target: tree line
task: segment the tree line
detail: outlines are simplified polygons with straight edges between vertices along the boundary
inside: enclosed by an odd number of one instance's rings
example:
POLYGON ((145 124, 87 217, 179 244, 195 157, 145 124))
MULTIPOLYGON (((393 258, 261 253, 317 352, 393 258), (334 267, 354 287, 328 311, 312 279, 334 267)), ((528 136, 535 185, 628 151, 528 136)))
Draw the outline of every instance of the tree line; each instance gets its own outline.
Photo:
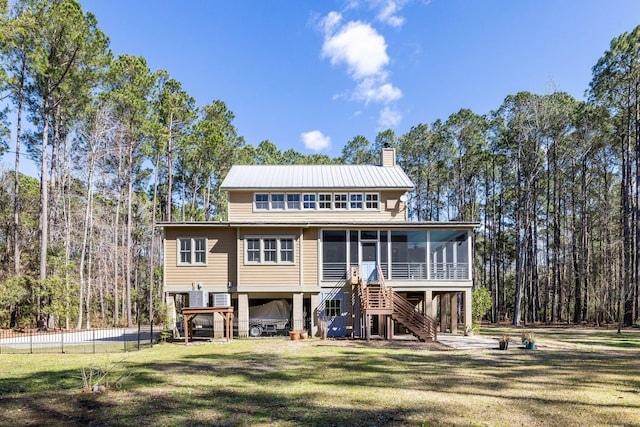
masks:
POLYGON ((442 120, 417 124, 401 135, 385 129, 372 142, 359 135, 346 142, 339 158, 281 150, 268 139, 255 146, 246 143, 234 125, 234 115, 220 99, 201 106, 164 70, 151 70, 143 57, 111 54, 108 37, 99 28, 95 16, 83 10, 75 0, 3 0, 0 9, 0 156, 12 145, 15 158, 14 170, 0 171, 0 326, 89 327, 93 325, 132 324, 137 320, 162 319, 162 237, 155 225, 159 222, 225 220, 227 205, 219 186, 232 164, 377 164, 382 146, 395 146, 399 163, 417 186, 408 199, 410 219, 418 221, 472 221, 480 223, 475 238, 475 286, 489 289, 493 302, 488 320, 513 322, 615 323, 621 326, 639 322, 640 297, 640 26, 615 38, 594 67, 586 101, 580 101, 561 91, 544 94, 521 92, 506 96, 502 104, 486 115, 463 109, 442 120), (36 178, 20 173, 20 161, 25 155, 38 165, 41 175, 36 178))

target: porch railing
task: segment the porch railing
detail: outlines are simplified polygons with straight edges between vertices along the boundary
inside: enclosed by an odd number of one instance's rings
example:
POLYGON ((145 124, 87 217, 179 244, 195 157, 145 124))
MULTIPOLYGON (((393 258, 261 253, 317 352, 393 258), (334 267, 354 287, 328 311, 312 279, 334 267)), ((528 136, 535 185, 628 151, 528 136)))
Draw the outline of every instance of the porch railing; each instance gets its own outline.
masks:
POLYGON ((423 340, 437 340, 437 322, 432 318, 417 311, 413 305, 396 292, 393 292, 393 304, 394 312, 393 317, 411 331, 416 336, 423 340))
POLYGON ((427 278, 426 271, 427 273, 427 264, 418 262, 393 262, 392 267, 391 278, 401 280, 405 279, 412 280, 426 280, 427 278))
POLYGON ((325 262, 322 266, 322 273, 323 273, 322 277, 324 281, 333 280, 339 280, 344 279, 347 271, 347 266, 346 262, 344 263, 331 263, 325 262))
POLYGON ((464 263, 432 263, 431 266, 430 278, 438 280, 438 279, 451 280, 462 280, 470 278, 468 274, 469 270, 468 265, 464 263))
MULTIPOLYGON (((392 262, 390 275, 386 264, 379 265, 383 277, 388 279, 397 280, 427 280, 428 278, 432 280, 465 280, 469 278, 469 266, 465 263, 430 263, 429 278, 427 274, 428 267, 426 262, 392 262)), ((345 279, 347 271, 347 263, 323 263, 322 267, 323 277, 325 281, 345 279)))

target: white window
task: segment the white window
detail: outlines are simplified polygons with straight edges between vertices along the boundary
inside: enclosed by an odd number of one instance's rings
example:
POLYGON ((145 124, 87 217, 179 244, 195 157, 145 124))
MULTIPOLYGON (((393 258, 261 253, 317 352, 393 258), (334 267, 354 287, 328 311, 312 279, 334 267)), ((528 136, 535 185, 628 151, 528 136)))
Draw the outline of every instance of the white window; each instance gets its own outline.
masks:
POLYGON ((303 194, 303 209, 316 209, 316 194, 310 193, 312 194, 303 194))
POLYGON ((293 254, 294 256, 294 246, 293 242, 294 242, 292 238, 280 238, 280 262, 285 263, 293 263, 294 261, 293 254))
POLYGON ((206 238, 202 237, 181 237, 177 239, 178 251, 178 259, 177 261, 178 265, 206 265, 206 238))
POLYGON ((280 263, 294 263, 295 256, 294 247, 294 238, 290 236, 265 236, 257 237, 253 236, 245 238, 245 257, 246 263, 267 263, 271 264, 280 263))
POLYGON ((318 194, 318 208, 321 209, 330 209, 332 208, 331 203, 332 205, 332 194, 330 193, 321 193, 323 194, 318 194))
POLYGON ((260 262, 260 239, 252 238, 246 240, 247 256, 247 262, 260 262))
POLYGON ((272 194, 270 195, 271 199, 271 209, 276 210, 282 210, 285 208, 284 195, 285 194, 272 194))
POLYGON ((267 210, 269 207, 269 196, 268 194, 256 193, 254 196, 254 206, 256 210, 267 210))
POLYGON ((274 238, 267 239, 263 239, 264 258, 264 262, 273 263, 277 262, 277 240, 274 238))
POLYGON ((286 206, 288 210, 299 210, 300 208, 300 194, 287 194, 287 206, 286 206))
POLYGON ((341 193, 338 193, 334 194, 334 209, 347 209, 347 194, 341 193))
POLYGON ((353 193, 351 194, 350 195, 350 203, 349 208, 352 209, 362 209, 363 207, 363 195, 360 193, 353 193))
POLYGON ((365 205, 366 209, 373 209, 378 210, 379 208, 379 195, 376 193, 368 193, 366 194, 365 195, 365 205))

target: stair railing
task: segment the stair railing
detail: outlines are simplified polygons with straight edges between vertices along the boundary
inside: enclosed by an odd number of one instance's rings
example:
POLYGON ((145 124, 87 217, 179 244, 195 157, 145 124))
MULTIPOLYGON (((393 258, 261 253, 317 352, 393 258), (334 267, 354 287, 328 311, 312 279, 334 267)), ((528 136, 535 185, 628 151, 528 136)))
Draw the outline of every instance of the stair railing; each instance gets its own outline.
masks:
POLYGON ((420 338, 436 340, 437 338, 437 322, 431 317, 423 314, 416 310, 412 304, 396 292, 393 292, 393 299, 394 315, 396 319, 420 338))

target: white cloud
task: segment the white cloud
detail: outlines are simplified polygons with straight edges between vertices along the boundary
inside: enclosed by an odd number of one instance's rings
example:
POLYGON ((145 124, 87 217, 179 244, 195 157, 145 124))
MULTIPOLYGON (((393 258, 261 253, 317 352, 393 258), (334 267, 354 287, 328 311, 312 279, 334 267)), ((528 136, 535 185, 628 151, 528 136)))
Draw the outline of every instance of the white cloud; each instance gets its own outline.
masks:
POLYGON ((406 2, 402 0, 376 0, 373 5, 379 9, 375 18, 382 22, 393 27, 399 27, 403 25, 405 21, 403 17, 397 15, 398 14, 406 2))
POLYGON ((329 147, 330 143, 330 137, 324 135, 318 130, 312 130, 314 131, 304 132, 301 135, 301 140, 304 144, 307 149, 314 151, 320 151, 329 147))
POLYGON ((402 91, 398 88, 394 87, 391 83, 387 83, 381 82, 376 79, 365 79, 358 85, 354 93, 355 99, 362 101, 366 103, 373 102, 383 103, 386 104, 397 100, 402 97, 402 91))
MULTIPOLYGON (((344 23, 341 13, 331 11, 321 22, 320 26, 325 35, 321 56, 329 59, 333 65, 346 64, 349 75, 356 84, 351 94, 334 96, 334 100, 344 97, 354 100, 360 101, 366 104, 373 102, 387 104, 402 98, 402 91, 389 82, 389 73, 386 68, 390 61, 387 51, 387 45, 385 39, 370 24, 359 21, 351 21, 344 23)), ((393 6, 387 15, 396 10, 393 6)), ((379 3, 388 4, 384 1, 379 3)))
POLYGON ((380 130, 383 130, 396 127, 402 119, 402 113, 388 106, 381 110, 379 114, 378 125, 380 130))
POLYGON ((342 19, 342 15, 338 12, 332 11, 321 21, 321 25, 326 35, 334 32, 336 28, 340 23, 342 19))
MULTIPOLYGON (((334 99, 348 99, 368 104, 373 103, 385 105, 378 115, 378 125, 382 130, 396 127, 402 119, 402 114, 392 105, 403 96, 402 90, 394 85, 390 79, 390 73, 387 68, 390 62, 385 39, 371 24, 357 20, 345 21, 341 13, 331 11, 320 23, 319 28, 323 31, 324 39, 321 54, 321 58, 328 58, 332 65, 341 65, 346 67, 348 74, 355 84, 354 88, 338 95, 334 95, 334 99)), ((376 10, 376 20, 394 27, 400 26, 405 22, 399 13, 408 0, 367 0, 370 7, 376 10)), ((326 148, 329 144, 329 139, 316 131, 301 134, 302 140, 307 148, 316 151, 326 148)), ((349 8, 357 8, 357 4, 353 2, 349 4, 349 8)))
POLYGON ((358 21, 351 21, 342 26, 336 31, 335 30, 340 21, 335 18, 335 12, 331 12, 324 21, 325 39, 322 49, 322 57, 329 57, 332 64, 346 63, 352 78, 357 79, 383 74, 385 65, 389 64, 389 58, 386 52, 387 45, 383 37, 379 34, 368 24, 358 21))

